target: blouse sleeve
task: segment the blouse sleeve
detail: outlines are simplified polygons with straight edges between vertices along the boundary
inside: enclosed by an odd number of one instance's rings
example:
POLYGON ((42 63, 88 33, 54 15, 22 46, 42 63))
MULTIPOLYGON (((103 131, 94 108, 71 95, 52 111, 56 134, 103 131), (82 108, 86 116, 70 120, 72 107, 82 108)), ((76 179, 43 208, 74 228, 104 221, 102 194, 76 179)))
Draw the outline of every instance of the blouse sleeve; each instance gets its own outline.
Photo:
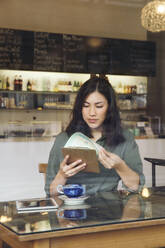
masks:
POLYGON ((51 150, 49 155, 47 171, 46 176, 45 191, 47 196, 51 195, 50 194, 50 185, 53 180, 57 174, 60 166, 61 161, 63 160, 63 156, 61 150, 61 149, 65 144, 67 140, 67 135, 64 133, 60 133, 56 138, 53 146, 51 150))
MULTIPOLYGON (((127 139, 125 147, 123 154, 123 159, 128 166, 137 173, 138 173, 139 177, 140 177, 140 181, 138 191, 142 191, 141 190, 144 185, 145 181, 145 176, 144 178, 142 163, 140 155, 138 146, 135 140, 134 139, 134 138, 130 133, 129 138, 130 139, 127 139)), ((130 192, 130 188, 129 190, 126 185, 123 184, 124 187, 128 189, 130 192)))

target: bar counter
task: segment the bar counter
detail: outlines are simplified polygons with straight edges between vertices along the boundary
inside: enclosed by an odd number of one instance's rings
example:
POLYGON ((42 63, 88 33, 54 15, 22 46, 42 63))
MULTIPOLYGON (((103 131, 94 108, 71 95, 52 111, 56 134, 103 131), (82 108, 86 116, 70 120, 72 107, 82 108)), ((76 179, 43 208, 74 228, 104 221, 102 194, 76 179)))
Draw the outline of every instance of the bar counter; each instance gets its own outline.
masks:
POLYGON ((18 213, 16 207, 15 201, 0 203, 0 240, 2 245, 2 240, 9 244, 13 248, 78 248, 89 248, 105 248, 110 247, 119 248, 132 247, 136 248, 151 247, 160 247, 165 246, 165 237, 164 233, 165 229, 165 193, 160 192, 150 191, 150 196, 146 198, 140 194, 133 193, 129 194, 119 192, 102 192, 95 195, 91 195, 83 204, 70 206, 64 204, 62 200, 57 197, 54 197, 59 205, 59 208, 53 211, 48 212, 26 213, 18 213))

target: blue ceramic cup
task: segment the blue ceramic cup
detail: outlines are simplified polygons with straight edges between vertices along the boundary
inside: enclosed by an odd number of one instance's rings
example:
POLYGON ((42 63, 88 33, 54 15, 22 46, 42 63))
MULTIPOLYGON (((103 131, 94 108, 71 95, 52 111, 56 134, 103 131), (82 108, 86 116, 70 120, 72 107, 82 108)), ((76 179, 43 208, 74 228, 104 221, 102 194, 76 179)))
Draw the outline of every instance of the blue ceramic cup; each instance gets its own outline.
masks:
POLYGON ((58 185, 57 187, 57 191, 60 193, 65 195, 70 198, 79 197, 85 195, 86 191, 86 189, 85 185, 79 184, 69 184, 67 185, 58 185))
POLYGON ((58 215, 59 217, 73 220, 78 220, 85 219, 87 216, 86 209, 74 209, 62 210, 62 209, 58 211, 58 215))

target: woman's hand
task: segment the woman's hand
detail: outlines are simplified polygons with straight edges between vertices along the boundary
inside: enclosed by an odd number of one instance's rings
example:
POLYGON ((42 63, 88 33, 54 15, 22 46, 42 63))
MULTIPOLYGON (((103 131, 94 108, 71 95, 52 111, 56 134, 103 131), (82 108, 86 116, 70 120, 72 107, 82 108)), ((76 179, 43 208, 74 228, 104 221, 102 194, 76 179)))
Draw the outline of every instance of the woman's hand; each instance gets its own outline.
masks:
POLYGON ((114 168, 122 180, 125 185, 132 190, 135 191, 137 190, 139 185, 140 179, 138 174, 134 171, 126 164, 124 160, 123 160, 117 155, 113 153, 107 151, 103 148, 101 148, 99 154, 99 161, 103 164, 105 168, 110 169, 114 168))
POLYGON ((59 184, 64 185, 66 184, 68 178, 69 178, 73 176, 82 170, 86 167, 86 164, 81 162, 83 161, 82 160, 78 160, 72 163, 68 164, 69 155, 66 155, 62 162, 61 162, 59 171, 58 172, 56 176, 50 185, 50 192, 51 196, 59 194, 57 190, 57 187, 59 184))
POLYGON ((66 155, 63 161, 61 162, 60 167, 59 173, 65 178, 68 178, 73 176, 82 170, 86 167, 86 163, 82 163, 82 160, 81 159, 69 164, 68 162, 69 156, 70 155, 66 155))
POLYGON ((103 147, 99 152, 99 161, 103 164, 105 168, 110 169, 114 168, 115 169, 119 168, 124 162, 119 156, 113 153, 106 151, 103 147))

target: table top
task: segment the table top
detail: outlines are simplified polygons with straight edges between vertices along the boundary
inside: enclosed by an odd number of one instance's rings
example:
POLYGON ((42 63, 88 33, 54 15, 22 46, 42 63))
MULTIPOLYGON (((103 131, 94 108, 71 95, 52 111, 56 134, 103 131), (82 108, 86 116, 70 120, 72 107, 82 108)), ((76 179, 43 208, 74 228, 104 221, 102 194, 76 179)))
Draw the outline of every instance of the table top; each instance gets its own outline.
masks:
POLYGON ((117 226, 123 229, 123 225, 127 224, 127 228, 133 224, 135 227, 143 222, 149 223, 149 220, 153 222, 158 220, 165 224, 165 193, 150 191, 150 197, 144 197, 141 193, 137 194, 133 193, 129 194, 125 192, 102 192, 88 197, 82 205, 65 205, 59 197, 54 197, 59 205, 58 209, 52 211, 25 213, 18 213, 15 201, 7 202, 0 202, 0 223, 2 228, 4 227, 11 231, 20 237, 24 237, 25 241, 27 236, 31 237, 36 234, 56 232, 57 236, 61 231, 78 230, 81 232, 86 229, 91 228, 104 227, 111 226, 112 229, 117 226))
POLYGON ((151 158, 146 158, 146 157, 143 159, 155 165, 165 166, 165 159, 151 158))

